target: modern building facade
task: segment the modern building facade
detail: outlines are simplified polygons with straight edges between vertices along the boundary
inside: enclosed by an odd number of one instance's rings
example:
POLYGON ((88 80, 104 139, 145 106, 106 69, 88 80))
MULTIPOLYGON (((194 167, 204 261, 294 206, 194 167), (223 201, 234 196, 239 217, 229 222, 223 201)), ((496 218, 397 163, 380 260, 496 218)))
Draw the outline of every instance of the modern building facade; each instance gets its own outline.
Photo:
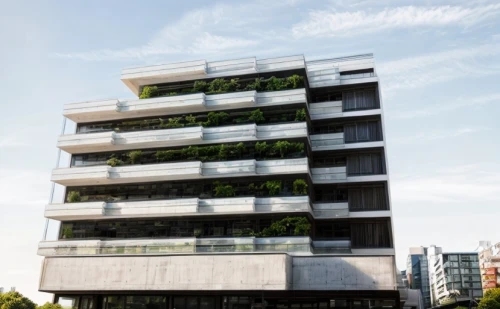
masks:
POLYGON ((500 288, 500 242, 483 250, 479 254, 479 263, 481 275, 482 284, 483 292, 485 292, 489 289, 496 288, 500 288))
POLYGON ((346 308, 399 307, 382 107, 378 80, 372 54, 307 62, 302 56, 261 59, 250 58, 215 62, 195 61, 122 70, 121 80, 140 98, 127 100, 107 100, 64 105, 65 128, 56 145, 62 152, 51 178, 55 188, 44 215, 49 219, 48 229, 57 231, 53 240, 48 235, 39 245, 38 254, 44 256, 39 291, 55 293, 55 301, 79 309, 173 308, 178 309, 239 308, 346 308), (76 129, 69 131, 67 124, 72 122, 76 129))
POLYGON ((409 249, 409 254, 407 260, 407 268, 406 273, 408 285, 409 289, 417 289, 421 291, 423 301, 425 308, 430 308, 431 306, 430 286, 428 265, 427 254, 427 248, 423 247, 413 247, 409 249))
POLYGON ((429 272, 431 295, 431 302, 433 307, 458 302, 462 303, 472 301, 482 297, 481 279, 479 265, 479 258, 477 252, 463 252, 443 253, 441 247, 432 246, 427 249, 428 254, 429 272))

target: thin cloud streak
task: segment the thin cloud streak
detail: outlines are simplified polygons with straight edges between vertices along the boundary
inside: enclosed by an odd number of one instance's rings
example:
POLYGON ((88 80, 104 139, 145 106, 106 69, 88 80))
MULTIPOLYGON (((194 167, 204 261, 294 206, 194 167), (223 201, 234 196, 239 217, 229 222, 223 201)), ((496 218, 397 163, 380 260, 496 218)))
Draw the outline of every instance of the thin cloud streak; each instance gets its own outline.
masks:
POLYGON ((481 127, 465 127, 457 130, 443 131, 434 131, 422 133, 417 134, 417 135, 392 138, 390 139, 390 143, 399 144, 410 144, 425 143, 445 139, 458 137, 464 135, 471 134, 484 131, 489 130, 489 128, 481 127))
POLYGON ((493 18, 500 14, 500 4, 489 4, 491 5, 473 7, 453 6, 448 5, 444 6, 425 7, 407 6, 392 8, 387 8, 381 11, 374 13, 368 11, 360 10, 352 12, 338 12, 333 9, 329 11, 321 10, 314 10, 310 12, 307 19, 293 26, 292 31, 295 38, 312 37, 328 37, 357 35, 378 32, 385 30, 427 26, 432 27, 439 27, 453 25, 458 25, 464 27, 468 27, 493 18))

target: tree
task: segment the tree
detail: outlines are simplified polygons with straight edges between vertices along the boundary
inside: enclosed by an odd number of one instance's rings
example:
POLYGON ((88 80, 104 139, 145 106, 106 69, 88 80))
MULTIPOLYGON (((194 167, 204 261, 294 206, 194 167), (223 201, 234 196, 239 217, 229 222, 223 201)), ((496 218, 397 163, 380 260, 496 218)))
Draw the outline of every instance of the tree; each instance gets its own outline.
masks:
POLYGON ((36 309, 36 304, 18 292, 9 292, 0 295, 0 309, 36 309))
POLYGON ((36 309, 62 309, 62 306, 59 304, 54 304, 47 302, 43 305, 41 306, 36 307, 38 308, 36 309))
POLYGON ((484 293, 484 297, 483 298, 480 302, 478 306, 478 309, 500 309, 500 288, 493 288, 495 289, 490 289, 484 293))

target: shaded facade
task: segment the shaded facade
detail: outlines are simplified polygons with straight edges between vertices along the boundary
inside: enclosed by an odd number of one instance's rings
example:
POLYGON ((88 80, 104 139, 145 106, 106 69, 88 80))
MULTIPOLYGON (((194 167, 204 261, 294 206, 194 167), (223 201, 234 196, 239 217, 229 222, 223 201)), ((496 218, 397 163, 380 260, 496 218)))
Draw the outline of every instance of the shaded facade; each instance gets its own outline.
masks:
POLYGON ((407 268, 406 273, 408 285, 409 289, 416 289, 421 291, 423 301, 425 308, 430 308, 431 306, 430 286, 429 279, 428 261, 427 258, 427 248, 423 247, 413 247, 415 248, 410 248, 410 252, 407 259, 407 268))

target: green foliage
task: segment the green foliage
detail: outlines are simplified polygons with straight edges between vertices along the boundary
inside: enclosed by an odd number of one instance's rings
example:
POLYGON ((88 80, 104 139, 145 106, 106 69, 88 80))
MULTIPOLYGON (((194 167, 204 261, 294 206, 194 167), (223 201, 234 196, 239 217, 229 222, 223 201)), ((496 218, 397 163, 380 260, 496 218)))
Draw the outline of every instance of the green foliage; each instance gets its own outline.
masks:
POLYGON ((71 227, 67 226, 65 228, 64 226, 62 232, 63 238, 68 239, 73 238, 73 231, 71 227))
POLYGON ((137 164, 140 160, 142 156, 142 151, 140 150, 136 150, 128 153, 127 156, 129 159, 131 164, 137 164))
POLYGON ((298 109, 296 112, 295 121, 306 121, 307 117, 305 108, 301 108, 303 109, 298 109))
POLYGON ((483 298, 480 302, 477 308, 480 309, 500 309, 500 302, 497 301, 493 298, 483 298))
POLYGON ((290 87, 294 89, 303 87, 304 83, 304 79, 303 77, 296 74, 293 75, 287 78, 287 82, 290 87))
POLYGON ((268 147, 267 143, 265 141, 263 142, 256 142, 255 147, 255 151, 262 155, 262 153, 265 153, 267 151, 268 147))
POLYGON ((284 236, 288 235, 288 231, 291 231, 293 236, 308 236, 310 231, 311 226, 309 222, 306 217, 287 217, 279 221, 273 222, 270 227, 264 229, 256 236, 263 237, 269 237, 284 236))
POLYGON ((483 298, 492 298, 496 300, 498 302, 500 302, 500 288, 491 288, 493 289, 488 289, 484 294, 483 298))
POLYGON ((214 196, 217 197, 230 197, 235 196, 236 193, 234 188, 230 185, 229 184, 225 185, 220 183, 221 182, 216 181, 215 183, 214 181, 214 196))
POLYGON ((186 159, 193 160, 197 159, 199 156, 199 150, 198 146, 190 146, 187 148, 183 148, 181 151, 182 156, 186 158, 186 159))
POLYGON ((139 98, 141 99, 145 99, 157 96, 158 94, 158 87, 156 86, 145 86, 143 88, 139 98))
POLYGON ((249 90, 262 91, 264 89, 263 86, 262 79, 260 78, 256 78, 254 82, 248 83, 245 89, 245 90, 249 90))
POLYGON ((280 153, 280 157, 283 158, 284 158, 285 155, 291 147, 291 143, 287 141, 277 141, 272 147, 273 150, 280 153))
POLYGON ((0 308, 3 309, 36 309, 36 304, 18 292, 6 292, 8 293, 4 293, 0 294, 0 308))
POLYGON ((157 151, 155 155, 156 159, 161 162, 169 161, 174 159, 175 155, 175 152, 171 150, 165 150, 161 151, 157 151))
POLYGON ((237 78, 228 80, 226 80, 222 78, 217 78, 219 79, 214 79, 208 86, 208 94, 215 93, 233 92, 239 89, 240 85, 237 78))
POLYGON ((296 195, 307 195, 308 193, 307 188, 309 187, 304 179, 296 179, 293 183, 293 194, 296 195))
POLYGON ((248 117, 249 120, 258 124, 265 121, 265 118, 263 113, 260 109, 256 109, 256 110, 249 112, 248 117))
POLYGON ((163 119, 159 120, 161 121, 160 126, 162 128, 177 128, 182 127, 185 125, 181 123, 182 119, 182 117, 173 117, 168 119, 166 124, 163 119))
POLYGON ((194 86, 193 88, 195 92, 205 92, 209 91, 209 84, 205 81, 195 81, 194 86))
POLYGON ((113 167, 123 165, 124 162, 121 160, 115 157, 111 157, 110 159, 106 161, 106 164, 113 167))
POLYGON ((225 122, 226 122, 229 116, 227 113, 223 112, 209 112, 207 116, 207 120, 208 119, 204 124, 204 126, 210 127, 211 126, 217 126, 221 125, 225 122))
POLYGON ((282 184, 283 183, 279 180, 274 180, 270 181, 267 181, 263 184, 261 185, 261 189, 266 188, 268 191, 270 196, 274 196, 279 194, 281 190, 282 184))
POLYGON ((49 302, 46 302, 44 305, 36 307, 38 308, 36 309, 63 309, 63 307, 59 304, 53 304, 49 302))
POLYGON ((196 116, 190 115, 186 116, 185 117, 185 121, 186 121, 188 125, 197 125, 196 120, 196 116))
POLYGON ((81 201, 81 197, 79 192, 75 191, 70 191, 67 196, 67 201, 70 203, 76 202, 80 202, 81 201))

